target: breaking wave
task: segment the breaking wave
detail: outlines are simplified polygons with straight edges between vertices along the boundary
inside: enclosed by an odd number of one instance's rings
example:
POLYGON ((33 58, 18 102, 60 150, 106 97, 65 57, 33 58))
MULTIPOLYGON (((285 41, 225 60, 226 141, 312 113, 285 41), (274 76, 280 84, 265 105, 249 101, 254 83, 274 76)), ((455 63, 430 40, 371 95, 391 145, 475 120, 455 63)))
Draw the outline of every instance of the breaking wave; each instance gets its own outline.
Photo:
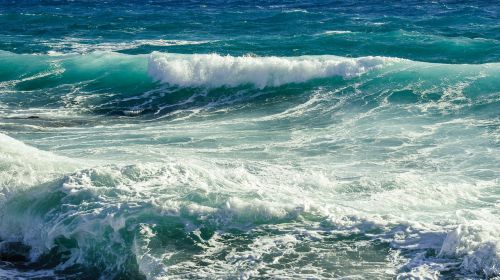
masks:
POLYGON ((267 86, 278 86, 290 83, 301 83, 313 79, 339 76, 347 78, 360 75, 369 71, 380 67, 389 62, 393 62, 399 60, 394 58, 376 57, 349 58, 333 56, 272 57, 262 57, 248 56, 236 57, 228 55, 224 56, 217 54, 201 54, 187 55, 152 53, 149 59, 148 73, 155 79, 174 86, 191 87, 213 87, 228 86, 233 87, 247 84, 251 84, 259 88, 263 88, 267 86))
MULTIPOLYGON (((317 274, 323 271, 324 277, 332 277, 320 261, 302 269, 290 269, 311 258, 343 258, 345 262, 356 261, 344 251, 363 239, 366 251, 373 247, 387 246, 388 254, 377 261, 385 263, 392 258, 394 273, 400 277, 421 277, 434 278, 441 273, 452 271, 468 277, 493 277, 499 275, 500 253, 497 218, 492 211, 463 211, 456 222, 439 224, 402 220, 396 212, 404 205, 417 209, 438 203, 452 204, 471 197, 478 187, 485 193, 495 182, 486 182, 481 186, 474 186, 460 180, 448 183, 442 178, 435 178, 442 186, 435 190, 423 174, 416 177, 395 175, 393 179, 401 185, 392 191, 383 192, 367 201, 362 194, 348 205, 344 203, 351 184, 343 185, 342 181, 314 171, 302 171, 253 162, 237 164, 189 159, 173 158, 160 163, 104 165, 81 169, 61 168, 52 170, 52 176, 29 188, 12 191, 1 207, 0 248, 4 260, 24 265, 28 270, 1 269, 0 275, 7 277, 38 277, 42 276, 76 278, 81 277, 106 279, 123 277, 157 279, 175 275, 179 277, 197 277, 230 276, 247 278, 257 274, 255 262, 271 277, 285 273, 299 277, 305 273, 317 274), (444 192, 459 182, 463 184, 459 193, 445 197, 444 192), (401 255, 391 255, 389 248, 402 251, 401 255), (415 179, 421 183, 422 191, 415 190, 415 179), (205 262, 204 267, 193 266, 193 262, 205 262), (311 251, 302 251, 302 244, 307 244, 311 251), (186 251, 196 257, 182 258, 186 251), (273 266, 278 261, 289 265, 273 266), (42 265, 45 270, 32 271, 42 265), (330 186, 337 186, 333 194, 330 186)), ((30 165, 39 171, 53 162, 67 165, 68 159, 35 149, 2 134, 2 154, 21 159, 3 163, 8 169, 22 161, 29 161, 30 165), (27 160, 25 152, 35 156, 27 160)), ((363 268, 367 274, 377 277, 376 266, 363 268)), ((361 185, 368 177, 356 182, 361 185)), ((28 175, 13 173, 21 177, 28 175)))

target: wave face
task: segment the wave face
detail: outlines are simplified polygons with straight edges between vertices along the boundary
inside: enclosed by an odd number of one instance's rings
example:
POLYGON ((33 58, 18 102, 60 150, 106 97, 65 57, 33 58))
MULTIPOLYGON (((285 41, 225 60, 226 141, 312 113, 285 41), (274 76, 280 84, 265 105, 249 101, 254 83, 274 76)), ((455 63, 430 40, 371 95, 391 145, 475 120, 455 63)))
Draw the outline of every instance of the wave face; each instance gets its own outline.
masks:
POLYGON ((372 1, 365 3, 314 1, 285 2, 215 1, 210 3, 122 1, 102 1, 33 3, 28 1, 0 4, 0 278, 10 279, 345 279, 495 279, 500 277, 500 73, 498 16, 496 4, 407 1, 400 3, 372 1))

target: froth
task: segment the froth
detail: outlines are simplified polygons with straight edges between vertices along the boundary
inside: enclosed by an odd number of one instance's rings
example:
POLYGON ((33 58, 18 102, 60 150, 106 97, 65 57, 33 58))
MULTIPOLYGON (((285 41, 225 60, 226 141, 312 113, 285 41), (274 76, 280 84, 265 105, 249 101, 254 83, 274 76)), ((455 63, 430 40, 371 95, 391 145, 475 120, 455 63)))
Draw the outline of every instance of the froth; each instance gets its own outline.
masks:
POLYGON ((350 58, 331 56, 270 57, 236 56, 213 54, 195 54, 191 55, 173 54, 164 54, 155 52, 150 55, 148 71, 149 75, 156 80, 175 86, 184 87, 219 87, 223 86, 232 87, 250 84, 260 88, 271 86, 279 86, 284 84, 305 82, 312 79, 339 76, 347 78, 360 75, 368 71, 381 66, 392 59, 380 57, 372 57, 350 58))
POLYGON ((25 188, 44 181, 49 180, 61 173, 67 172, 74 169, 77 165, 73 160, 31 147, 0 132, 0 198, 2 198, 13 190, 20 188, 25 188))

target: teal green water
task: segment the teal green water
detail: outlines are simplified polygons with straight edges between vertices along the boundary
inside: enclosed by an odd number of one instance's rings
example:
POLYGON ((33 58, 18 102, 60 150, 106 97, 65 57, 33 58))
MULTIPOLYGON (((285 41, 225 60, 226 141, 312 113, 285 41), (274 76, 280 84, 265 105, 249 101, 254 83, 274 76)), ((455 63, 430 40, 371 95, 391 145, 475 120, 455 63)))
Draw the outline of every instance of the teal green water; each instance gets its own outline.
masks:
POLYGON ((348 1, 250 2, 109 2, 5 1, 0 4, 0 214, 0 279, 486 279, 500 277, 500 35, 499 5, 494 2, 444 2, 418 1, 357 3, 348 1))

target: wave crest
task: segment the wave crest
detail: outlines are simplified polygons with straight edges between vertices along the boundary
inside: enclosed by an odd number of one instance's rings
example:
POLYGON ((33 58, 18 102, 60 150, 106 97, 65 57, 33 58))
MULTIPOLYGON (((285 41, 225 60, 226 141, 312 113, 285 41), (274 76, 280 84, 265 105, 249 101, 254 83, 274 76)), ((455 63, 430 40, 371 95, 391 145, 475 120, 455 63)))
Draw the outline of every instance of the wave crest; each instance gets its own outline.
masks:
POLYGON ((148 67, 148 73, 155 80, 175 86, 184 87, 220 87, 224 86, 231 87, 250 84, 260 88, 271 86, 278 86, 290 83, 301 83, 312 79, 339 76, 346 78, 357 76, 379 67, 388 62, 398 60, 394 58, 376 57, 369 57, 352 58, 333 56, 266 57, 242 56, 222 56, 218 54, 194 54, 190 55, 180 54, 166 54, 155 52, 150 55, 148 67))

